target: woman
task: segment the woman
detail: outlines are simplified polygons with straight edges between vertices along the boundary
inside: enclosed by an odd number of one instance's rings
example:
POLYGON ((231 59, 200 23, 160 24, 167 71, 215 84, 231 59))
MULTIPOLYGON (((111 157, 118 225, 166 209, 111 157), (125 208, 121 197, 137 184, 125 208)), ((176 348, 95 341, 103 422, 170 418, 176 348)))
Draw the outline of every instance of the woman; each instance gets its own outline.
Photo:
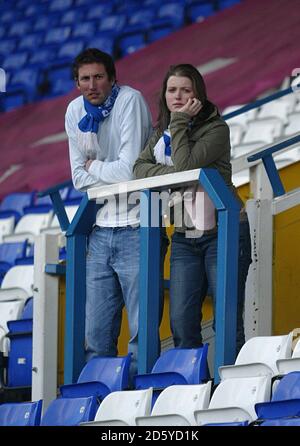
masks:
MULTIPOLYGON (((142 178, 205 167, 217 169, 227 185, 238 198, 232 182, 232 175, 230 159, 230 147, 229 128, 220 116, 216 106, 207 99, 206 88, 203 78, 194 66, 187 64, 171 66, 164 79, 160 97, 158 123, 155 131, 134 165, 134 173, 137 178, 142 178)), ((170 321, 175 346, 182 348, 196 348, 202 346, 201 325, 202 314, 201 309, 208 290, 212 296, 215 308, 217 268, 217 225, 203 232, 190 231, 183 225, 175 228, 171 244, 170 307, 170 321)), ((251 245, 247 215, 242 205, 240 219, 238 294, 237 329, 237 353, 245 341, 243 318, 245 287, 246 278, 251 260, 251 245)))

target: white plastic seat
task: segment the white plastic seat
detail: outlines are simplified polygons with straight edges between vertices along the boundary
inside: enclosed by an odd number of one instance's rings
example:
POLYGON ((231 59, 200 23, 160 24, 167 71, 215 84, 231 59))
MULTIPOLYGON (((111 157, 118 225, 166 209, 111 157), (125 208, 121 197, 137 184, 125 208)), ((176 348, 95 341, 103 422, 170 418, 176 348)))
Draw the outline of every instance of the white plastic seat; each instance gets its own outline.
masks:
POLYGON ((24 305, 24 301, 8 301, 4 302, 0 302, 0 326, 4 331, 6 333, 8 332, 7 321, 14 320, 16 320, 20 318, 24 305))
POLYGON ((13 234, 5 236, 3 238, 5 242, 13 242, 20 241, 28 239, 29 243, 34 244, 34 236, 39 235, 42 229, 50 225, 50 222, 53 214, 51 210, 50 212, 46 213, 28 214, 24 215, 19 221, 16 226, 13 234))
POLYGON ((246 421, 250 422, 256 419, 255 403, 269 401, 271 392, 271 375, 263 376, 235 378, 230 378, 220 382, 212 396, 208 409, 194 412, 197 425, 202 425, 212 423, 221 423, 246 421))
POLYGON ((229 119, 228 125, 229 124, 230 135, 230 139, 231 147, 235 147, 241 142, 242 136, 244 132, 242 125, 235 123, 237 124, 231 124, 229 119))
POLYGON ((243 156, 243 157, 247 155, 251 152, 256 149, 260 149, 266 144, 262 142, 257 141, 259 142, 245 143, 246 144, 242 143, 238 144, 234 149, 234 154, 233 158, 237 158, 241 156, 243 156))
POLYGON ((260 336, 249 339, 242 347, 237 357, 234 365, 231 365, 219 367, 219 373, 221 380, 236 377, 241 377, 260 376, 270 374, 274 376, 278 374, 276 363, 278 359, 291 357, 291 353, 293 333, 292 332, 287 335, 279 336, 260 336))
POLYGON ((272 143, 276 139, 280 137, 283 133, 283 125, 284 127, 283 121, 276 117, 265 118, 258 120, 249 121, 243 138, 241 143, 261 142, 267 144, 272 143))
POLYGON ((137 426, 183 426, 196 425, 196 421, 194 415, 194 411, 207 408, 209 403, 211 390, 211 381, 204 384, 184 385, 177 385, 166 387, 158 397, 154 405, 150 416, 136 418, 136 422, 137 426))
POLYGON ((106 396, 100 405, 95 417, 94 421, 83 423, 80 425, 89 426, 136 426, 136 417, 145 416, 150 415, 151 409, 152 393, 152 388, 143 390, 121 391, 112 392, 106 396))
POLYGON ((299 339, 295 347, 291 358, 280 359, 276 361, 276 364, 280 375, 284 375, 290 372, 296 371, 300 371, 300 339, 299 339))
POLYGON ((284 134, 285 136, 289 136, 300 132, 300 111, 296 112, 295 112, 288 115, 288 121, 287 125, 284 129, 284 134))
POLYGON ((15 217, 13 216, 9 217, 0 219, 0 243, 4 242, 3 241, 4 236, 6 236, 12 234, 14 229, 15 217))
POLYGON ((9 341, 6 335, 8 332, 7 322, 12 320, 16 320, 20 318, 24 307, 25 301, 23 300, 14 300, 10 301, 5 301, 0 302, 0 351, 7 356, 9 348, 9 341))
POLYGON ((9 269, 5 275, 1 285, 0 294, 0 301, 21 300, 25 302, 28 298, 32 296, 33 287, 34 267, 33 265, 18 265, 9 269))
POLYGON ((290 95, 292 100, 287 100, 283 97, 271 102, 262 105, 257 115, 257 119, 273 117, 278 117, 284 123, 288 123, 288 114, 293 111, 296 99, 293 95, 290 95))
MULTIPOLYGON (((248 121, 254 120, 256 116, 257 112, 257 109, 253 109, 246 112, 229 119, 226 121, 229 126, 238 124, 242 126, 243 130, 246 130, 248 121)), ((243 107, 245 104, 241 105, 235 105, 229 106, 224 109, 221 115, 225 115, 235 111, 243 107)))

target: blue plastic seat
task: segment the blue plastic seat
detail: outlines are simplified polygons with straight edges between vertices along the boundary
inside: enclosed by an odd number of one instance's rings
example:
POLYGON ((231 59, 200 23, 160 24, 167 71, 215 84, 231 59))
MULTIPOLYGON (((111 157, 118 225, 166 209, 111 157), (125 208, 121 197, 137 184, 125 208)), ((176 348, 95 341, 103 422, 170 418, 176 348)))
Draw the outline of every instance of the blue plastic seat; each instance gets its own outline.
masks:
POLYGON ((33 101, 36 97, 36 93, 40 80, 40 74, 37 69, 28 67, 29 68, 23 68, 19 70, 13 75, 11 80, 10 85, 16 88, 17 87, 24 89, 26 93, 28 100, 33 101))
POLYGON ((0 103, 1 111, 9 111, 19 107, 22 106, 28 102, 24 90, 18 88, 17 90, 13 91, 6 92, 6 94, 0 97, 0 103))
POLYGON ((234 422, 218 423, 212 423, 204 424, 203 426, 222 426, 232 427, 235 426, 247 426, 249 425, 248 421, 242 421, 238 422, 234 422))
POLYGON ((208 344, 204 344, 203 347, 196 349, 188 349, 174 348, 162 353, 153 366, 151 373, 147 374, 137 375, 134 378, 135 387, 137 390, 153 387, 153 404, 161 391, 168 386, 178 384, 198 384, 203 383, 210 379, 207 360, 208 348, 208 344))
POLYGON ((123 357, 96 357, 91 359, 84 367, 80 375, 76 384, 64 385, 60 387, 60 390, 62 397, 69 397, 69 398, 93 395, 97 396, 98 400, 103 400, 109 393, 126 389, 128 386, 128 378, 131 359, 131 353, 123 357))
POLYGON ((45 44, 61 44, 66 41, 69 37, 71 33, 71 27, 67 26, 62 27, 50 28, 45 37, 45 44))
POLYGON ((183 26, 184 24, 185 16, 185 12, 184 5, 179 2, 180 3, 172 2, 171 3, 163 4, 163 5, 159 7, 158 13, 158 17, 161 18, 168 18, 172 20, 174 27, 179 28, 183 26))
POLYGON ((95 416, 98 406, 97 399, 93 395, 88 397, 76 398, 58 398, 52 401, 48 407, 43 417, 42 416, 41 426, 76 426, 84 422, 93 420, 95 416))
POLYGON ((13 39, 11 38, 9 39, 1 40, 0 51, 0 56, 5 56, 10 54, 15 50, 17 42, 17 39, 13 39))
POLYGON ((109 53, 112 57, 114 55, 115 45, 115 41, 114 37, 109 35, 104 35, 106 34, 102 32, 100 33, 95 36, 87 43, 87 47, 94 48, 98 48, 105 52, 109 53))
POLYGON ((18 49, 23 50, 27 50, 31 53, 35 52, 37 47, 39 47, 41 43, 43 38, 42 33, 38 32, 40 33, 28 34, 27 34, 21 38, 19 44, 18 49))
POLYGON ((100 20, 111 13, 113 9, 113 4, 109 3, 105 3, 107 4, 94 4, 93 7, 88 10, 86 18, 88 20, 100 20))
POLYGON ((17 264, 16 261, 25 257, 26 255, 27 243, 27 239, 26 241, 9 243, 1 243, 0 246, 0 284, 4 276, 8 270, 13 266, 17 264))
POLYGON ((254 406, 259 420, 273 419, 289 417, 300 417, 300 372, 291 372, 283 377, 276 388, 272 397, 271 402, 265 403, 259 403, 254 406))
POLYGON ((40 425, 41 412, 42 406, 42 400, 34 402, 14 403, 5 403, 0 405, 0 426, 36 426, 40 425))
POLYGON ((88 22, 76 23, 76 24, 73 28, 72 36, 75 38, 86 38, 86 36, 92 36, 95 34, 96 30, 96 23, 93 21, 88 22))
POLYGON ((104 17, 102 19, 98 29, 100 31, 105 31, 106 33, 110 33, 116 36, 122 32, 125 28, 127 18, 125 14, 115 14, 104 17))
POLYGON ((300 426, 300 417, 298 418, 284 418, 269 420, 265 421, 258 426, 271 426, 269 427, 276 426, 300 426))
POLYGON ((120 38, 118 45, 122 56, 124 57, 124 56, 132 53, 145 46, 145 37, 143 32, 139 32, 131 35, 122 35, 120 38))
POLYGON ((52 0, 49 4, 49 10, 52 11, 58 11, 60 12, 69 9, 72 5, 73 0, 52 0))
POLYGON ((12 388, 30 388, 32 383, 32 330, 33 322, 32 318, 25 319, 21 319, 7 322, 7 324, 9 331, 6 336, 10 339, 10 349, 8 358, 7 373, 7 377, 5 385, 5 390, 7 391, 12 388))
POLYGON ((6 218, 10 216, 14 216, 17 223, 24 214, 24 208, 27 206, 31 206, 33 205, 35 193, 33 192, 26 192, 22 193, 12 193, 5 196, 0 205, 0 218, 6 218))
POLYGON ((214 5, 210 3, 206 3, 204 4, 195 4, 191 5, 188 9, 187 14, 188 19, 192 22, 199 22, 203 20, 207 17, 214 14, 214 5))
POLYGON ((63 44, 60 49, 58 53, 58 59, 67 59, 72 60, 83 50, 84 44, 83 40, 72 40, 63 44))
POLYGON ((12 71, 20 69, 27 62, 28 56, 27 52, 18 52, 20 53, 16 53, 7 55, 3 63, 3 68, 7 70, 12 70, 12 71))
POLYGON ((31 25, 30 20, 22 20, 24 21, 19 21, 12 23, 9 29, 8 35, 11 36, 17 36, 21 37, 27 34, 31 27, 31 25))

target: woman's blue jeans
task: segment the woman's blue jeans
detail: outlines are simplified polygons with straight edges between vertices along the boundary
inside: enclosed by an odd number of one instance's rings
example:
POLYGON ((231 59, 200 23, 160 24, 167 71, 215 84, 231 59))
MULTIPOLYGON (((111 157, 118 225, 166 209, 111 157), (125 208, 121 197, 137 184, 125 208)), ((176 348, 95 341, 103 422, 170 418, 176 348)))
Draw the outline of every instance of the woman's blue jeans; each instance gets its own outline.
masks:
MULTIPOLYGON (((202 345, 201 325, 202 315, 202 305, 208 291, 212 297, 214 309, 216 298, 217 264, 217 233, 212 235, 204 235, 200 238, 186 238, 184 233, 175 232, 172 237, 171 254, 170 293, 170 321, 175 346, 182 348, 196 348, 202 345)), ((236 352, 238 352, 245 341, 243 316, 245 293, 245 285, 249 267, 251 263, 251 242, 248 220, 240 222, 238 273, 238 291, 236 352)))

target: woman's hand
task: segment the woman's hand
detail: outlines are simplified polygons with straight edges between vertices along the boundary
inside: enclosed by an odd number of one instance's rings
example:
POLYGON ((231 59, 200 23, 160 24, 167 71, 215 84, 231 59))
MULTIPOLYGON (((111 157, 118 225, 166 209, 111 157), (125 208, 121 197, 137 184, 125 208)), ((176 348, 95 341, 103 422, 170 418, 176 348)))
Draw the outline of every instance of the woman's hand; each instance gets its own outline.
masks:
POLYGON ((198 114, 202 107, 202 104, 200 100, 195 98, 192 98, 194 99, 189 98, 186 104, 182 107, 181 108, 176 110, 177 111, 186 113, 192 117, 196 116, 198 114))

